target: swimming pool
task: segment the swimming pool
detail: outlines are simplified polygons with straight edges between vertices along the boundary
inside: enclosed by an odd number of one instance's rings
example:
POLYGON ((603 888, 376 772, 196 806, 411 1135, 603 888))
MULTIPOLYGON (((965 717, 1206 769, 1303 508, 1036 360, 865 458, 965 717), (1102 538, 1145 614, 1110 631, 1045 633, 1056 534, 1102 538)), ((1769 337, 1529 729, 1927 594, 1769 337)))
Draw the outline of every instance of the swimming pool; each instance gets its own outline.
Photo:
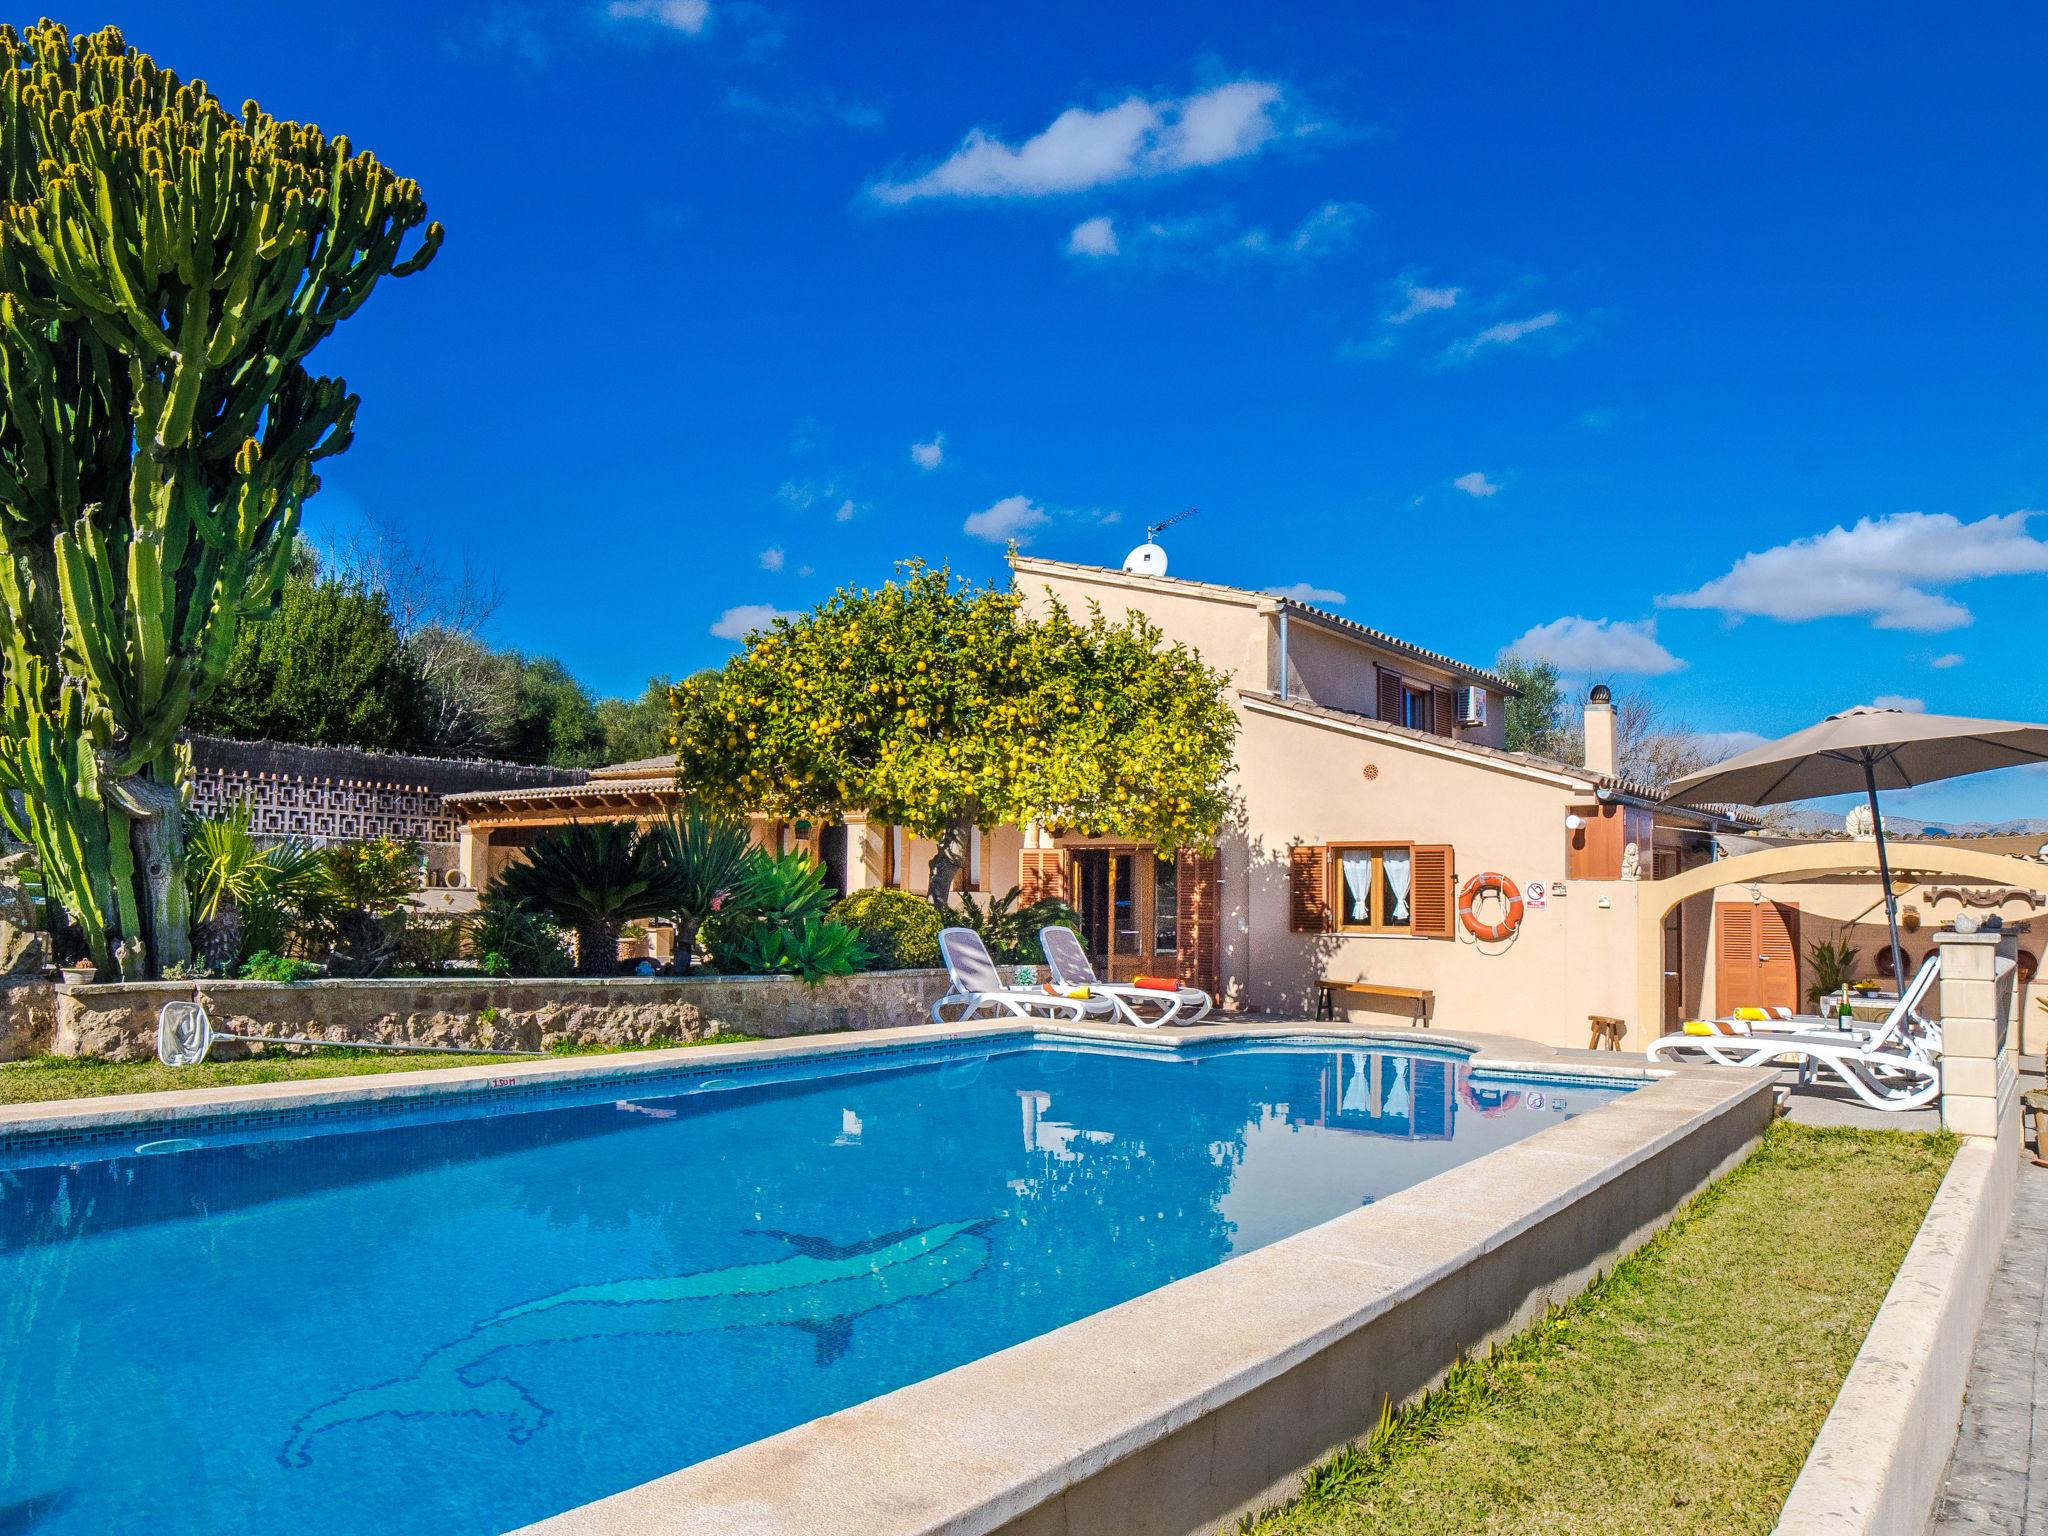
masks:
POLYGON ((0 1509, 38 1533, 290 1530, 304 1535, 498 1531, 582 1503, 995 1351, 1316 1224, 1613 1098, 1621 1085, 1489 1075, 1448 1054, 1231 1041, 1171 1051, 1009 1037, 558 1088, 418 1108, 191 1122, 15 1151, 0 1175, 0 1509))

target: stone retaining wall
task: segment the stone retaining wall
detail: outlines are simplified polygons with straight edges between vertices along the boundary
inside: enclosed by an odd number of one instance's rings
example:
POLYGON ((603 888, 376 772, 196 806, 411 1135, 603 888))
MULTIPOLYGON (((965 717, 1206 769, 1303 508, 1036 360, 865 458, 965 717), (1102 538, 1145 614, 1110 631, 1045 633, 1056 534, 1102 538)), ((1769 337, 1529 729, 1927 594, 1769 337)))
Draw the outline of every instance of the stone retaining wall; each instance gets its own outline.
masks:
POLYGON ((56 1020, 56 1006, 54 988, 41 979, 0 977, 0 1061, 11 1061, 47 1053, 52 1049, 56 1020))
MULTIPOLYGON (((834 1030, 866 1030, 922 1022, 947 985, 944 971, 913 970, 832 978, 812 987, 789 977, 727 977, 494 980, 402 979, 276 983, 241 981, 168 982, 59 987, 41 1049, 120 1060, 145 1058, 154 1054, 156 1018, 165 1001, 195 998, 205 1006, 216 1030, 233 1034, 308 1035, 327 1039, 537 1049, 563 1044, 644 1045, 658 1039, 695 1040, 725 1031, 778 1038, 834 1030)), ((0 1014, 0 1059, 6 1059, 10 1034, 0 1014)), ((223 1043, 215 1052, 224 1058, 240 1048, 223 1043)))

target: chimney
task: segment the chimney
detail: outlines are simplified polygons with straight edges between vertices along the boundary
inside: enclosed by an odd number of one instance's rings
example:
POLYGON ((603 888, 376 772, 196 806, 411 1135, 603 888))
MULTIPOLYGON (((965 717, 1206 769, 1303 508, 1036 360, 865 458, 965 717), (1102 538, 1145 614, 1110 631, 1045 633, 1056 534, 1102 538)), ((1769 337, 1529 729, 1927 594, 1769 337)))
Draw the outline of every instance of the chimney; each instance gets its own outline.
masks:
POLYGON ((1616 717, 1608 685, 1600 684, 1592 688, 1585 708, 1583 733, 1584 745, 1584 765, 1588 771, 1597 775, 1613 776, 1616 769, 1616 717))

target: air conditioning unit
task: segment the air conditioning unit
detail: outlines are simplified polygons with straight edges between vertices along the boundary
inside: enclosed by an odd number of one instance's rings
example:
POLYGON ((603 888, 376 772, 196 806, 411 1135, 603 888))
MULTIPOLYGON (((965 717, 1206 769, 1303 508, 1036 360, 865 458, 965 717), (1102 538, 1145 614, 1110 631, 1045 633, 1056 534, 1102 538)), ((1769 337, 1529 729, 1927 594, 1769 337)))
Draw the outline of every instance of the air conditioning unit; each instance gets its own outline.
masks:
POLYGON ((1462 726, 1473 727, 1485 725, 1487 720, 1487 695, 1483 688, 1472 686, 1458 689, 1456 693, 1456 709, 1457 723, 1462 726))

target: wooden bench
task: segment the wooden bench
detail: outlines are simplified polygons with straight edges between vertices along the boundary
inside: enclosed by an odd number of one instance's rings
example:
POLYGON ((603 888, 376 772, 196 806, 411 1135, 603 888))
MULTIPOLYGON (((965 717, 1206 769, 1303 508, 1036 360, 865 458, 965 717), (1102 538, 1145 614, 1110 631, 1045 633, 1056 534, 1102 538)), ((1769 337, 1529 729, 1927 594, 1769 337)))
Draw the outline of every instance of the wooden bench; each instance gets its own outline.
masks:
POLYGON ((1394 999, 1412 1004, 1414 1021, 1418 1027, 1428 1028, 1433 1010, 1434 995, 1432 990, 1323 978, 1317 981, 1319 996, 1316 1016, 1319 1021, 1334 1021, 1338 993, 1352 994, 1365 999, 1394 999))

